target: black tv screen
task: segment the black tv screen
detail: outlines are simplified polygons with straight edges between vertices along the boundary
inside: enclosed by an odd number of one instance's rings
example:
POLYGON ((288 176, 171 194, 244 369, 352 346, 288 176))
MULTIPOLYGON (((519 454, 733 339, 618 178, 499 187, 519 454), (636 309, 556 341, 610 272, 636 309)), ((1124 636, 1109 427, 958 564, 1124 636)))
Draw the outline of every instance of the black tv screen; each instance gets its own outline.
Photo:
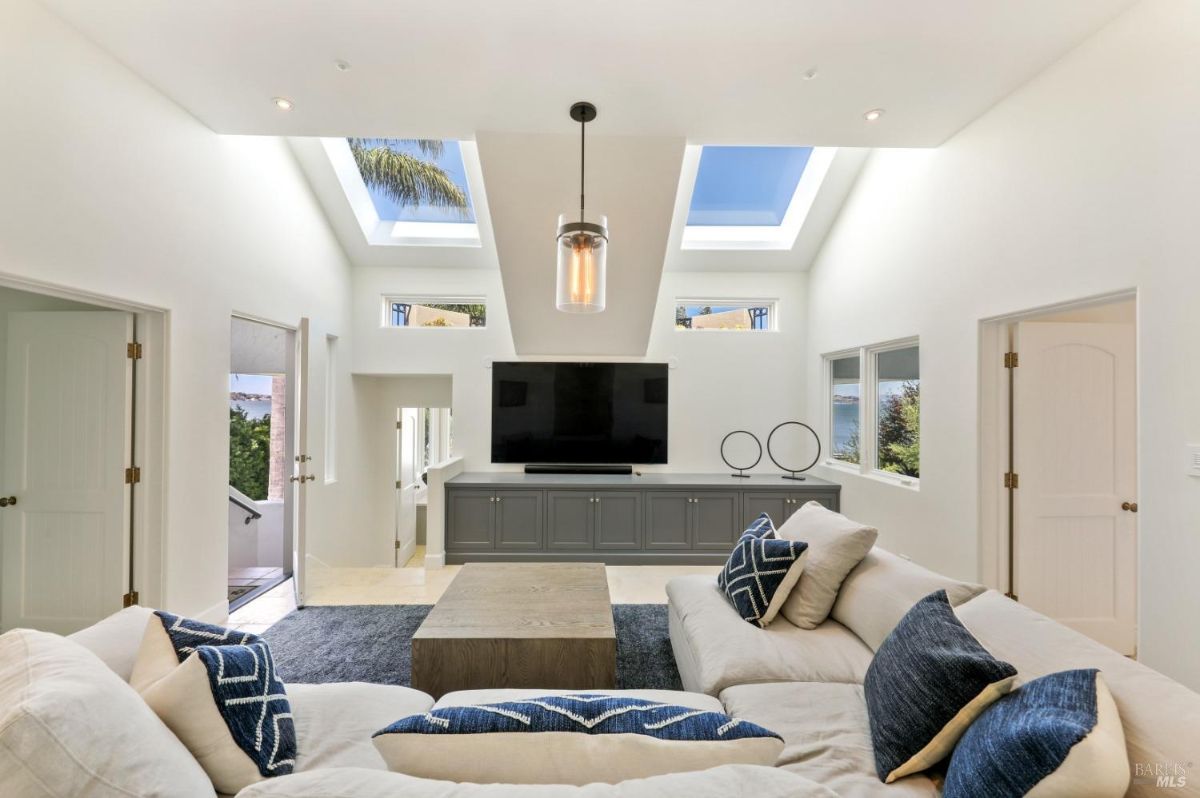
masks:
POLYGON ((492 369, 492 463, 602 464, 667 464, 668 404, 667 364, 625 363, 494 362, 492 369))

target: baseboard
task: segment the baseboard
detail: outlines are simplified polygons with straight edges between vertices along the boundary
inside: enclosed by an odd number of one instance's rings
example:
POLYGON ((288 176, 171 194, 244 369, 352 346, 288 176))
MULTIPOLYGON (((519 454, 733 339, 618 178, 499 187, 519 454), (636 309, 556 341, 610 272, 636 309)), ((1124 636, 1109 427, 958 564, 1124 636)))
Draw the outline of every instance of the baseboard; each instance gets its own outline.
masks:
POLYGON ((443 568, 446 564, 446 553, 436 554, 427 554, 425 555, 424 566, 427 569, 438 569, 443 568))

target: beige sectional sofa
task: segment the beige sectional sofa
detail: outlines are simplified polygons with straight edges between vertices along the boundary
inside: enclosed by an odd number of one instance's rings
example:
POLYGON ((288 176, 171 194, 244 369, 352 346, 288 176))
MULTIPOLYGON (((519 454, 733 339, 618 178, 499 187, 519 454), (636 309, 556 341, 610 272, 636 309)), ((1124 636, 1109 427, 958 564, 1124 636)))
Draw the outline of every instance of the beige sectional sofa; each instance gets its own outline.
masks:
MULTIPOLYGON (((195 759, 128 683, 151 610, 134 606, 68 638, 29 630, 14 630, 0 636, 0 795, 4 798, 128 798, 134 796, 181 798, 216 796, 214 788, 195 759)), ((538 690, 487 690, 450 693, 437 702, 423 692, 403 687, 358 683, 286 685, 296 730, 298 754, 294 773, 250 785, 237 798, 587 798, 664 798, 680 794, 696 798, 835 798, 834 792, 787 770, 763 766, 727 765, 706 770, 584 786, 460 784, 416 778, 389 772, 372 742, 371 734, 400 718, 429 711, 433 707, 500 701, 562 691, 538 690)), ((710 695, 669 691, 615 691, 623 694, 720 712, 720 700, 710 695)), ((531 746, 530 759, 535 762, 539 751, 531 746)))
MULTIPOLYGON (((940 795, 937 775, 916 774, 886 786, 876 777, 862 684, 875 650, 912 604, 932 591, 945 588, 961 621, 994 655, 1015 665, 1024 681, 1067 668, 1100 667, 1121 712, 1134 780, 1128 794, 1137 798, 1200 795, 1200 696, 1152 670, 1119 655, 996 592, 938 575, 877 548, 845 579, 829 619, 814 630, 801 630, 780 616, 765 630, 744 622, 708 576, 683 576, 668 583, 670 637, 686 691, 628 691, 631 695, 734 715, 772 729, 785 739, 777 767, 728 765, 701 771, 580 787, 455 784, 389 773, 370 735, 396 719, 435 707, 512 700, 549 690, 482 690, 447 694, 439 701, 409 688, 356 683, 288 686, 298 738, 297 772, 246 787, 237 798, 665 798, 808 798, 940 795), (1160 788, 1153 774, 1177 766, 1185 768, 1186 784, 1160 788)), ((68 638, 20 629, 0 636, 0 796, 214 796, 213 787, 187 750, 146 706, 128 683, 150 610, 134 607, 68 638), (133 772, 142 777, 138 790, 121 785, 133 772), (53 785, 40 780, 47 767, 55 773, 53 785)))
POLYGON ((727 712, 774 730, 786 740, 778 766, 824 785, 845 798, 864 796, 938 796, 936 775, 917 774, 885 786, 875 774, 862 682, 875 650, 913 604, 935 590, 945 589, 961 621, 995 656, 1016 666, 1021 682, 1060 670, 1099 667, 1120 709, 1133 777, 1129 797, 1200 796, 1200 694, 1039 614, 993 590, 941 576, 876 547, 844 581, 829 619, 815 630, 801 630, 780 616, 765 630, 742 621, 709 576, 679 577, 668 583, 670 636, 685 689, 719 697, 727 712), (1153 773, 1178 765, 1189 771, 1186 784, 1160 788, 1153 773))

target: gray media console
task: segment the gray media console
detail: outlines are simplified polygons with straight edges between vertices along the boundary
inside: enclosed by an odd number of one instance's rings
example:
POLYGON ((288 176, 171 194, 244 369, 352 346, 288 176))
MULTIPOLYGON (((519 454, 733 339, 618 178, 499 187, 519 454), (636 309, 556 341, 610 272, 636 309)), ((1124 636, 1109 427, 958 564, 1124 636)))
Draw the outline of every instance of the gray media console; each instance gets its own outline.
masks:
POLYGON ((755 476, 745 479, 715 474, 569 475, 482 472, 461 474, 446 482, 446 562, 451 563, 498 561, 601 561, 611 564, 672 564, 724 563, 733 544, 751 520, 766 511, 779 525, 806 501, 815 500, 832 509, 839 510, 840 485, 813 477, 799 482, 776 476, 755 476))

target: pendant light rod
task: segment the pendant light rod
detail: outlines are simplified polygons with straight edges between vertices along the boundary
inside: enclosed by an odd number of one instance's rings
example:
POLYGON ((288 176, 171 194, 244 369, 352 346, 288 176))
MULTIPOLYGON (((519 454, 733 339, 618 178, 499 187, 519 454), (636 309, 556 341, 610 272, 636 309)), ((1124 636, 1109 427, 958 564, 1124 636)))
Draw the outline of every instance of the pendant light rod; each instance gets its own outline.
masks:
POLYGON ((586 123, 594 120, 597 115, 597 108, 591 103, 582 101, 574 104, 570 110, 570 117, 581 124, 581 152, 580 175, 581 192, 580 197, 580 223, 585 220, 585 174, 586 152, 586 123))

